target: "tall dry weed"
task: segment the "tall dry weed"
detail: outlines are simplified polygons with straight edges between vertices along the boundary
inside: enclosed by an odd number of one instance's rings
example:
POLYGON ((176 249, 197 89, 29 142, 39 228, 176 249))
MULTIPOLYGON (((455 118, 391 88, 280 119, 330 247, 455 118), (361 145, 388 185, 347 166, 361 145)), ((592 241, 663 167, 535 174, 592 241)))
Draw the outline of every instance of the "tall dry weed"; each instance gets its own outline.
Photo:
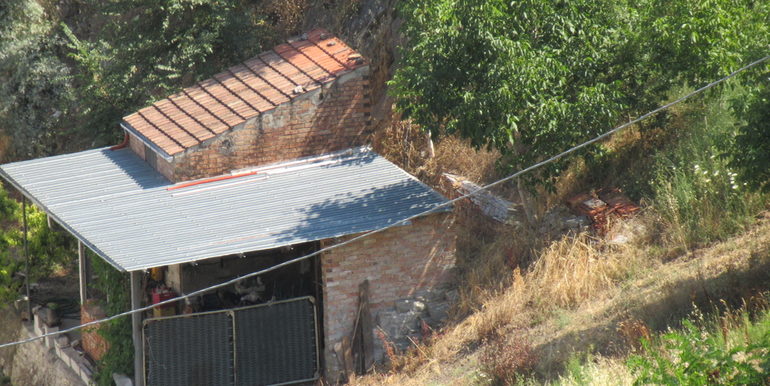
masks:
MULTIPOLYGON (((471 279, 478 284, 461 292, 461 300, 467 303, 463 306, 475 311, 442 332, 439 339, 431 339, 423 349, 428 355, 407 354, 409 358, 401 358, 403 375, 411 374, 426 365, 431 366, 450 360, 470 347, 484 347, 485 343, 514 334, 518 330, 549 319, 556 309, 573 308, 588 300, 602 296, 644 264, 643 255, 633 247, 612 246, 583 234, 565 236, 543 249, 530 268, 512 267, 505 265, 502 252, 495 254, 495 248, 485 249, 490 260, 482 259, 476 261, 477 267, 472 276, 463 278, 463 283, 469 283, 471 279), (498 284, 480 285, 487 280, 499 280, 498 284)), ((498 253, 513 242, 509 234, 501 232, 497 240, 487 245, 496 245, 498 253)), ((549 360, 540 357, 540 362, 549 360)))
POLYGON ((534 372, 539 359, 538 355, 535 353, 531 344, 525 336, 520 332, 512 334, 509 340, 499 335, 496 339, 491 340, 482 350, 480 357, 481 366, 484 372, 489 375, 498 383, 506 385, 513 385, 529 376, 534 372))
POLYGON ((530 269, 524 272, 517 268, 511 271, 506 282, 510 284, 496 294, 488 296, 480 310, 467 319, 474 340, 480 341, 490 336, 496 330, 513 327, 520 322, 530 322, 537 319, 545 319, 550 311, 559 308, 573 308, 585 301, 599 296, 629 277, 643 263, 641 254, 630 246, 610 246, 585 234, 565 236, 544 249, 530 269))
POLYGON ((529 252, 530 246, 529 239, 515 235, 509 227, 503 227, 481 231, 471 223, 467 221, 459 226, 457 244, 458 267, 460 272, 460 280, 463 284, 459 289, 459 300, 454 309, 455 316, 465 316, 480 309, 486 301, 498 295, 507 289, 511 283, 511 272, 529 252))
POLYGON ((429 158, 426 133, 417 126, 408 121, 394 120, 389 126, 375 134, 372 141, 377 152, 426 183, 436 187, 439 183, 442 173, 446 172, 461 175, 470 180, 480 183, 494 180, 499 174, 495 166, 499 156, 498 152, 485 149, 476 149, 470 145, 468 141, 452 136, 434 138, 435 157, 429 158))
POLYGON ((630 248, 624 247, 610 247, 586 234, 580 234, 575 236, 565 237, 555 242, 544 251, 534 265, 527 279, 532 290, 537 291, 539 300, 544 303, 561 307, 573 307, 585 300, 613 286, 626 277, 634 266, 636 258, 630 248))

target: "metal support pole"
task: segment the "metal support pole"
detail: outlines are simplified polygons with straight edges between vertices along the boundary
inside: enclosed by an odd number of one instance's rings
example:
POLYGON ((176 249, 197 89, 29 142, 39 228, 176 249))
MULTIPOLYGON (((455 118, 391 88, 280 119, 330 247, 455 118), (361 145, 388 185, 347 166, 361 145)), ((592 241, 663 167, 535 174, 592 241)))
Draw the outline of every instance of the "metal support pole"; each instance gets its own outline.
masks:
POLYGON ((23 223, 23 242, 25 261, 25 283, 26 287, 27 309, 28 316, 30 321, 34 320, 32 313, 31 299, 30 294, 30 262, 28 242, 28 234, 27 211, 27 201, 25 196, 22 199, 23 223))
MULTIPOLYGON (((134 347, 134 386, 145 386, 144 371, 144 356, 143 344, 141 336, 142 332, 142 313, 132 313, 132 335, 134 347)), ((141 292, 142 286, 142 271, 130 271, 131 297, 131 306, 133 310, 142 307, 141 302, 142 296, 141 292)))
POLYGON ((80 301, 81 305, 85 305, 87 298, 87 290, 88 276, 85 246, 83 244, 79 239, 78 242, 78 251, 79 273, 79 283, 80 301))

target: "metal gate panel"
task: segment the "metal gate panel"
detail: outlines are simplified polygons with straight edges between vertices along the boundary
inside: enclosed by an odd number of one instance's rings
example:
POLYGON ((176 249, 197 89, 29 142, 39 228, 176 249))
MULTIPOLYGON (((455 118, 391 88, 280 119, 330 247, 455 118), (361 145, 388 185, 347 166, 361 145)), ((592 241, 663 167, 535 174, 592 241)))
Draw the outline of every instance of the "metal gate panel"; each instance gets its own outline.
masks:
POLYGON ((318 347, 316 325, 315 305, 312 298, 308 297, 288 301, 262 305, 251 308, 235 310, 236 378, 236 385, 268 385, 301 382, 315 379, 318 375, 318 347))
POLYGON ((235 309, 144 320, 145 377, 147 385, 191 386, 204 385, 268 385, 297 383, 317 379, 319 374, 317 319, 314 299, 310 296, 294 299, 235 309))
POLYGON ((194 315, 146 320, 144 328, 146 383, 150 385, 186 386, 207 385, 229 385, 233 383, 234 373, 233 355, 231 339, 232 335, 232 317, 227 313, 209 313, 194 315))

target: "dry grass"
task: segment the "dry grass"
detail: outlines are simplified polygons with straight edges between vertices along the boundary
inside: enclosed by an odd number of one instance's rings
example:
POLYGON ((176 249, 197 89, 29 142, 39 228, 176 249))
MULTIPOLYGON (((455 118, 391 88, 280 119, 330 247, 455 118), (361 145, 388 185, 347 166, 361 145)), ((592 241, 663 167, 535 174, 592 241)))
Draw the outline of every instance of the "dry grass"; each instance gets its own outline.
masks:
MULTIPOLYGON (((353 384, 482 384, 490 381, 484 376, 482 354, 490 342, 498 342, 499 347, 514 347, 514 342, 500 343, 497 337, 525 333, 533 344, 533 356, 539 358, 535 371, 539 382, 572 384, 576 378, 558 378, 574 352, 596 352, 584 370, 594 384, 630 384, 632 378, 623 363, 612 358, 634 350, 637 340, 680 320, 696 303, 706 305, 722 297, 737 298, 751 293, 758 276, 768 276, 767 282, 760 285, 766 288, 770 282, 770 260, 770 221, 763 221, 741 236, 700 249, 674 248, 676 234, 654 211, 646 209, 636 221, 619 223, 607 233, 610 239, 617 233, 638 236, 622 247, 581 234, 564 237, 545 247, 537 235, 504 227, 483 228, 471 221, 458 231, 458 265, 461 271, 460 301, 456 308, 456 319, 438 335, 400 357, 397 371, 355 379, 353 384)), ((497 154, 476 151, 460 140, 449 138, 437 143, 435 159, 426 158, 425 136, 407 122, 398 122, 385 131, 375 150, 435 187, 442 172, 460 174, 478 182, 484 182, 484 176, 492 176, 497 154)), ((665 142, 666 138, 652 130, 631 130, 606 145, 619 151, 601 176, 585 176, 589 169, 578 161, 572 168, 573 178, 562 179, 558 194, 539 199, 537 203, 560 201, 571 193, 621 181, 623 174, 637 173, 637 168, 615 170, 613 165, 628 165, 650 153, 649 144, 665 142), (617 181, 602 176, 616 176, 617 181)))
POLYGON ((539 288, 537 300, 550 306, 554 305, 565 308, 571 308, 590 298, 594 297, 626 278, 638 262, 639 258, 634 252, 634 248, 626 246, 610 246, 585 234, 581 234, 574 237, 566 237, 557 241, 547 248, 537 261, 530 275, 530 281, 533 286, 532 290, 539 288))
MULTIPOLYGON (((496 291, 495 287, 471 286, 464 291, 478 291, 478 294, 465 294, 465 301, 470 303, 485 299, 479 310, 469 316, 431 343, 429 348, 421 348, 419 356, 411 352, 412 360, 407 360, 400 373, 384 378, 377 378, 376 382, 407 383, 408 379, 402 377, 425 367, 439 369, 441 363, 454 360, 463 351, 487 341, 492 341, 515 329, 530 327, 535 320, 542 319, 559 307, 572 307, 614 285, 626 275, 632 266, 627 258, 622 264, 621 256, 628 256, 627 249, 610 247, 584 234, 562 238, 544 251, 531 269, 524 273, 518 268, 512 269, 504 264, 501 259, 504 254, 496 253, 482 268, 478 268, 469 281, 481 282, 495 276, 505 276, 498 287, 507 286, 504 290, 496 291)), ((505 245, 513 239, 508 236, 490 245, 505 245)), ((369 380, 360 380, 363 385, 369 380)))
POLYGON ((595 386, 616 386, 633 385, 635 378, 626 364, 624 359, 620 358, 612 358, 599 356, 582 365, 578 374, 572 373, 560 378, 554 382, 555 385, 570 386, 579 386, 589 384, 595 386))
POLYGON ((490 226, 488 221, 479 216, 466 219, 464 223, 458 224, 457 237, 457 265, 460 273, 458 281, 464 284, 458 287, 459 299, 453 310, 453 315, 457 317, 464 317, 481 309, 487 301, 503 292, 510 286, 512 278, 511 272, 532 254, 533 250, 537 248, 536 238, 523 237, 522 231, 518 232, 506 226, 490 226))
POLYGON ((499 156, 499 152, 482 149, 475 149, 465 140, 452 136, 434 139, 435 157, 429 158, 426 134, 418 127, 407 121, 394 120, 390 125, 376 134, 372 141, 377 152, 407 171, 416 176, 422 181, 434 186, 438 186, 441 174, 445 172, 461 175, 473 181, 481 183, 495 180, 499 175, 495 166, 499 156))
MULTIPOLYGON (((732 301, 749 296, 756 287, 767 287, 770 282, 759 277, 770 276, 767 269, 770 265, 770 221, 764 219, 745 234, 663 263, 641 246, 615 247, 594 240, 584 235, 563 238, 544 250, 537 263, 525 272, 515 269, 509 272, 509 286, 505 290, 489 296, 478 311, 445 330, 440 336, 420 347, 420 354, 407 353, 403 368, 397 373, 372 375, 355 380, 353 384, 456 384, 479 383, 479 349, 489 337, 510 335, 516 331, 526 331, 540 360, 537 371, 540 377, 558 377, 572 353, 595 350, 604 356, 621 355, 631 349, 626 336, 645 334, 662 329, 685 316, 696 302, 706 309, 710 301, 725 298, 732 301)), ((594 384, 630 384, 630 374, 612 358, 599 357, 588 366, 594 384)), ((558 378, 545 378, 542 382, 559 383, 558 378)))

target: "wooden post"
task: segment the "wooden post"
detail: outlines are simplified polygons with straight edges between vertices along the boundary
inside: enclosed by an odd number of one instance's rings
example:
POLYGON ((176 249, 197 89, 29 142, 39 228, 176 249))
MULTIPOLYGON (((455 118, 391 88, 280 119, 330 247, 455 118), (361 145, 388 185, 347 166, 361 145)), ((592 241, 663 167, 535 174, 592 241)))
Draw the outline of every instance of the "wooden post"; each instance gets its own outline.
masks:
POLYGON ((374 360, 373 354, 374 350, 374 345, 372 332, 373 330, 373 326, 369 300, 369 280, 364 280, 359 287, 359 291, 360 301, 362 305, 361 310, 361 327, 362 331, 363 357, 364 372, 368 371, 373 366, 374 360))
POLYGON ((526 195, 521 179, 517 179, 517 188, 522 207, 525 213, 529 226, 532 227, 534 226, 535 222, 534 216, 532 212, 532 208, 529 205, 526 195))
POLYGON ((34 321, 34 318, 32 314, 32 307, 30 289, 30 261, 28 241, 27 205, 27 201, 26 197, 22 197, 23 223, 23 243, 25 262, 25 284, 26 290, 27 310, 29 321, 34 321))
POLYGON ((369 280, 364 280, 359 286, 359 307, 357 317, 355 321, 353 335, 351 351, 354 364, 350 370, 354 370, 360 376, 370 369, 373 364, 373 340, 372 331, 373 327, 369 302, 369 280))
POLYGON ((430 130, 426 130, 426 139, 428 151, 428 157, 432 159, 433 158, 435 158, 435 150, 434 145, 432 139, 432 134, 430 130))
POLYGON ((87 267, 87 258, 86 254, 85 247, 82 242, 78 239, 78 251, 79 273, 79 281, 80 303, 81 305, 85 305, 87 298, 88 270, 87 267))
MULTIPOLYGON (((139 386, 145 386, 144 371, 144 354, 142 338, 142 313, 138 312, 132 314, 132 334, 134 349, 134 385, 139 386)), ((142 293, 142 271, 130 271, 131 297, 131 309, 137 309, 141 307, 142 293)))

